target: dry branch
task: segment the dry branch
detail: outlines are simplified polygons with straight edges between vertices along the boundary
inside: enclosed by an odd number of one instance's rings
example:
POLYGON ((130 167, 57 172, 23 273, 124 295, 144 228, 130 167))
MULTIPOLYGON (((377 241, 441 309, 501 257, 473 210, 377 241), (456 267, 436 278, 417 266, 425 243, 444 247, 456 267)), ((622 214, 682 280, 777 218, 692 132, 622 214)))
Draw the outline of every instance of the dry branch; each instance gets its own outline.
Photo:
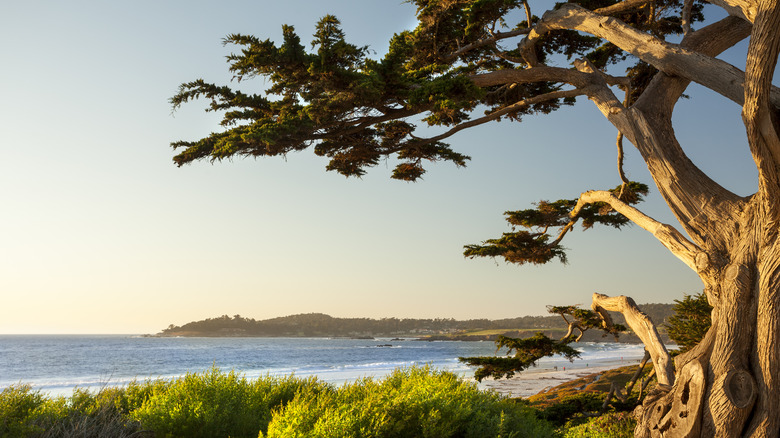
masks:
MULTIPOLYGON (((668 74, 685 78, 698 83, 741 105, 744 103, 744 93, 745 73, 729 63, 696 51, 690 50, 681 45, 671 44, 656 37, 638 30, 615 18, 601 15, 572 4, 567 4, 558 9, 545 13, 542 19, 518 46, 522 53, 527 54, 533 53, 533 47, 537 40, 550 31, 564 29, 582 31, 604 39, 668 74)), ((780 106, 780 91, 773 87, 771 97, 774 106, 780 106)))
POLYGON ((592 307, 595 312, 599 313, 608 325, 611 320, 605 311, 616 311, 624 315, 626 322, 643 342, 653 361, 660 385, 671 386, 674 382, 674 365, 665 347, 655 326, 646 314, 640 311, 633 299, 625 296, 611 297, 594 292, 592 307))
POLYGON ((604 202, 642 228, 651 233, 668 249, 677 257, 697 273, 706 269, 708 264, 708 258, 700 249, 672 226, 659 222, 643 213, 639 210, 621 201, 611 193, 606 191, 590 191, 582 194, 577 205, 572 211, 572 218, 587 204, 597 202, 604 202))

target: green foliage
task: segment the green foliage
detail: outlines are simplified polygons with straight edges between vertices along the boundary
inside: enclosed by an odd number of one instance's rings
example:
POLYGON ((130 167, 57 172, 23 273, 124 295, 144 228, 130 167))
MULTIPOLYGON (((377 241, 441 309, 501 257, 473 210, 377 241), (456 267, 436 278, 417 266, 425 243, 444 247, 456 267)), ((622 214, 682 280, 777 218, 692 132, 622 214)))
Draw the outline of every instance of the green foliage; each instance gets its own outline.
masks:
POLYGON ((255 437, 267 428, 272 411, 293 399, 296 392, 305 387, 310 391, 318 391, 327 386, 313 379, 305 380, 290 377, 277 379, 268 377, 250 381, 233 371, 225 374, 215 367, 201 374, 192 373, 163 385, 151 384, 150 393, 141 406, 132 412, 132 417, 140 422, 144 427, 164 436, 175 437, 255 437))
POLYGON ((33 391, 29 385, 13 385, 4 389, 0 395, 0 437, 5 438, 9 438, 29 436, 43 431, 37 421, 42 415, 45 410, 46 399, 37 391, 33 391))
POLYGON ((249 381, 233 372, 224 373, 215 368, 199 374, 189 374, 179 379, 136 381, 123 388, 104 388, 96 393, 78 389, 69 397, 48 398, 26 385, 14 385, 0 392, 0 438, 83 437, 87 438, 152 436, 161 437, 342 437, 346 438, 467 437, 538 438, 558 436, 553 428, 558 426, 569 437, 621 437, 634 426, 627 414, 610 414, 600 419, 587 420, 579 415, 582 411, 596 411, 603 399, 603 394, 584 393, 565 397, 558 402, 540 409, 530 408, 527 402, 507 400, 494 392, 478 390, 474 382, 464 381, 454 374, 425 367, 400 368, 383 380, 366 379, 336 387, 311 379, 265 377, 249 381))
POLYGON ((636 421, 629 412, 618 412, 616 413, 610 413, 591 419, 583 424, 569 428, 565 433, 563 438, 630 438, 634 437, 634 430, 636 426, 636 421))
POLYGON ((604 331, 603 336, 612 335, 617 340, 620 333, 628 329, 623 325, 614 323, 610 326, 605 326, 601 316, 592 310, 580 308, 576 306, 547 306, 548 313, 560 315, 566 323, 573 327, 572 335, 576 340, 577 330, 581 334, 590 329, 598 329, 604 331))
POLYGON ((396 370, 392 375, 381 381, 365 379, 323 392, 302 391, 275 416, 268 429, 267 437, 299 437, 342 438, 363 437, 367 438, 416 437, 444 438, 449 437, 538 437, 553 436, 549 425, 536 419, 530 409, 502 399, 494 393, 479 391, 474 383, 465 382, 452 373, 431 370, 428 366, 396 370))
POLYGON ((430 111, 424 121, 436 125, 451 125, 464 120, 477 103, 483 91, 465 77, 428 71, 413 72, 406 69, 409 53, 408 42, 404 35, 396 36, 387 57, 380 61, 367 58, 367 49, 347 43, 337 17, 327 15, 317 24, 312 43, 313 52, 306 52, 292 26, 283 26, 284 41, 279 47, 270 41, 240 34, 229 35, 223 42, 243 47, 241 53, 228 56, 229 69, 239 81, 257 76, 264 76, 272 83, 266 94, 280 96, 274 100, 260 95, 248 95, 239 91, 198 80, 183 84, 171 101, 175 108, 191 100, 203 97, 211 101, 207 111, 224 111, 222 125, 226 130, 193 142, 186 141, 174 142, 172 147, 185 149, 173 159, 179 165, 205 158, 220 160, 234 156, 275 156, 305 149, 313 145, 316 154, 330 158, 327 168, 349 176, 362 176, 366 168, 377 165, 382 157, 396 155, 401 160, 393 174, 394 179, 415 180, 423 174, 422 161, 448 160, 462 167, 468 158, 451 150, 446 144, 436 141, 421 141, 413 136, 414 126, 402 120, 422 110, 430 111))
POLYGON ((627 328, 617 323, 605 328, 600 317, 596 312, 574 306, 548 306, 548 312, 559 315, 569 325, 569 333, 563 339, 555 340, 540 332, 529 338, 514 338, 501 335, 496 339, 497 352, 506 348, 505 356, 460 357, 460 361, 479 368, 475 372, 475 378, 479 381, 487 377, 498 379, 503 377, 510 378, 517 372, 521 372, 535 365, 539 359, 556 355, 560 355, 571 361, 579 356, 579 352, 568 345, 578 340, 585 331, 594 328, 602 330, 607 334, 612 334, 617 339, 619 333, 627 328))
POLYGON ((508 263, 523 264, 529 263, 536 264, 544 264, 557 257, 561 262, 566 263, 566 254, 564 248, 558 244, 548 244, 550 237, 547 233, 533 233, 525 231, 517 231, 509 233, 503 233, 502 237, 497 239, 489 239, 478 245, 465 245, 464 255, 469 258, 480 257, 503 257, 508 263))
POLYGON ((125 438, 136 437, 142 429, 140 423, 129 417, 127 412, 122 409, 124 394, 124 390, 120 388, 103 388, 95 394, 85 390, 76 389, 71 397, 67 399, 62 399, 53 411, 58 411, 59 415, 51 415, 55 420, 45 426, 46 432, 42 437, 69 437, 76 436, 86 438, 97 438, 108 437, 125 438))
POLYGON ((27 384, 5 388, 0 395, 0 437, 14 438, 27 437, 34 438, 67 437, 97 438, 108 437, 122 438, 136 436, 141 429, 141 425, 127 416, 127 412, 121 409, 124 390, 104 388, 95 395, 84 390, 76 389, 71 397, 46 398, 37 391, 33 391, 27 384))
MULTIPOLYGON (((518 102, 563 89, 563 84, 542 80, 524 83, 508 82, 503 84, 478 87, 473 80, 474 75, 513 69, 527 69, 521 53, 498 44, 527 27, 522 3, 514 0, 411 0, 417 8, 417 27, 393 36, 383 59, 370 59, 367 47, 349 43, 337 17, 325 15, 315 26, 309 51, 292 26, 282 26, 283 40, 278 44, 249 35, 231 34, 222 41, 240 50, 227 56, 228 68, 239 82, 261 76, 269 85, 264 95, 248 94, 236 89, 196 80, 183 84, 171 101, 174 108, 199 97, 211 101, 206 110, 223 112, 222 130, 199 140, 171 143, 179 152, 173 159, 178 166, 200 159, 221 160, 236 156, 277 156, 313 147, 316 154, 330 158, 327 168, 347 176, 359 176, 385 158, 396 157, 399 161, 391 177, 412 182, 424 175, 424 162, 449 161, 461 167, 469 157, 455 152, 441 140, 464 128, 498 119, 521 120, 524 115, 552 112, 574 100, 549 97, 524 106, 511 106, 518 102), (410 117, 430 125, 455 127, 450 131, 428 139, 414 135, 415 126, 406 122, 410 117), (384 127, 388 124, 407 124, 402 132, 384 127), (486 109, 493 116, 483 120, 478 111, 486 109)), ((537 59, 549 65, 570 64, 572 57, 586 57, 603 69, 628 60, 634 99, 646 87, 648 69, 612 44, 577 32, 558 29, 542 36, 535 48, 537 59)), ((628 24, 662 38, 680 33, 681 0, 658 0, 650 7, 637 7, 616 17, 628 24)), ((577 0, 584 8, 598 8, 614 4, 616 0, 577 0)), ((702 20, 700 3, 695 2, 693 20, 702 20)), ((539 19, 531 16, 531 25, 539 19)))
POLYGON ((669 337, 680 347, 680 351, 684 352, 689 350, 698 344, 705 336, 711 325, 711 313, 712 309, 705 294, 700 292, 697 296, 692 296, 685 294, 683 301, 675 300, 674 310, 675 314, 670 317, 666 326, 669 337))
POLYGON ((597 412, 602 406, 606 394, 598 394, 590 392, 583 392, 564 396, 555 402, 542 408, 537 408, 537 416, 545 420, 558 427, 580 424, 584 421, 582 414, 585 412, 597 412))
POLYGON ((143 430, 152 432, 158 437, 254 437, 266 431, 273 412, 294 398, 296 394, 304 389, 312 394, 329 389, 328 385, 314 379, 280 378, 266 377, 250 381, 233 372, 223 373, 215 368, 200 374, 188 374, 180 379, 133 382, 123 388, 103 388, 97 394, 77 388, 69 398, 49 399, 25 385, 12 386, 0 392, 0 438, 41 437, 77 437, 91 438, 114 437, 118 438, 136 436, 143 430))
POLYGON ((507 348, 506 357, 463 357, 458 360, 473 366, 479 366, 475 373, 475 378, 480 381, 486 377, 500 378, 513 376, 515 372, 520 372, 536 364, 539 359, 559 354, 570 360, 579 357, 579 351, 567 345, 574 339, 555 340, 540 332, 532 337, 521 339, 499 336, 496 341, 497 349, 507 348))
MULTIPOLYGON (((566 264, 566 251, 560 244, 563 233, 580 220, 584 230, 598 224, 619 228, 630 223, 626 217, 610 208, 607 204, 599 202, 585 205, 576 212, 577 199, 565 199, 552 202, 548 201, 539 201, 534 209, 504 212, 506 219, 514 231, 502 235, 500 239, 489 239, 479 244, 465 245, 464 257, 503 257, 506 262, 522 265, 527 263, 544 264, 556 258, 566 264), (550 231, 557 228, 560 237, 550 242, 551 238, 550 231), (521 227, 529 230, 515 230, 516 227, 521 227)), ((635 204, 642 201, 649 189, 647 185, 635 181, 624 186, 622 185, 610 190, 613 194, 627 204, 635 204)))

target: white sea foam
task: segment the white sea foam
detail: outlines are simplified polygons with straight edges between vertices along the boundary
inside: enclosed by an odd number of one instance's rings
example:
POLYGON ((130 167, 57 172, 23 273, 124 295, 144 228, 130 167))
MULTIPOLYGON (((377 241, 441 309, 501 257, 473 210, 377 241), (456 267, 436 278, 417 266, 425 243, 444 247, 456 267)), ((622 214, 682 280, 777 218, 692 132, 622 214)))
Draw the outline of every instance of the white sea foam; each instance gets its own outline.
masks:
MULTIPOLYGON (((123 386, 134 380, 169 379, 184 375, 189 372, 203 372, 214 365, 223 370, 235 370, 249 377, 294 375, 300 377, 316 376, 323 381, 339 384, 365 377, 384 377, 399 367, 426 364, 464 376, 473 375, 473 369, 458 361, 458 357, 493 355, 496 349, 492 342, 461 342, 457 341, 419 342, 408 340, 376 339, 372 340, 277 338, 152 338, 129 336, 0 336, 0 389, 22 382, 54 395, 69 395, 75 387, 93 390, 106 386, 123 386), (389 344, 394 347, 377 347, 389 344)), ((634 344, 619 344, 583 343, 574 345, 581 353, 581 358, 572 363, 561 357, 546 358, 539 361, 537 370, 561 368, 586 368, 617 360, 636 361, 643 356, 643 346, 634 344)))

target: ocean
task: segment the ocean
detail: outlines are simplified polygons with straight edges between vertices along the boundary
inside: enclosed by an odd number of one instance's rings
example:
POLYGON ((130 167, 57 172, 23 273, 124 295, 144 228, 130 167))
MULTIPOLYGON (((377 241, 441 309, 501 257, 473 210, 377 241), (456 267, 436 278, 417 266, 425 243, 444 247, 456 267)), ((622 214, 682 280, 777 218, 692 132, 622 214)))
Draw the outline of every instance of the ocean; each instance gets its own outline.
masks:
MULTIPOLYGON (((380 378, 389 374, 394 368, 428 364, 438 369, 445 369, 465 377, 472 377, 474 370, 458 361, 458 357, 495 355, 495 345, 491 342, 444 341, 429 342, 406 339, 267 338, 162 338, 127 335, 0 335, 0 390, 14 384, 24 383, 52 396, 72 394, 74 387, 93 390, 106 386, 125 385, 133 380, 170 379, 192 372, 202 372, 214 366, 224 371, 235 370, 250 378, 268 375, 277 376, 293 374, 300 377, 316 376, 321 380, 335 384, 340 384, 364 377, 380 378)), ((569 367, 579 368, 613 362, 620 359, 635 361, 643 356, 643 346, 635 344, 597 343, 580 343, 572 345, 581 351, 582 358, 572 363, 561 357, 545 358, 538 363, 539 368, 569 367)))

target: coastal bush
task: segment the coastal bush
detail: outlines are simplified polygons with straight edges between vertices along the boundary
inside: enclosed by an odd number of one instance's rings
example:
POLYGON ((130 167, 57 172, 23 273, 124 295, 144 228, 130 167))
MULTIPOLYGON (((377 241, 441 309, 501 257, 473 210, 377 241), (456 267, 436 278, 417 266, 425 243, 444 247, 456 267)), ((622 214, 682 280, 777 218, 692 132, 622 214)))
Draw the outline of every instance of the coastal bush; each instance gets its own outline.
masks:
POLYGON ((4 389, 0 394, 0 437, 5 438, 11 438, 29 436, 35 433, 42 432, 43 430, 38 420, 42 416, 47 399, 38 391, 33 391, 30 385, 19 384, 21 385, 12 385, 4 389))
POLYGON ((365 379, 338 387, 311 378, 303 379, 292 376, 277 378, 268 376, 250 380, 232 371, 225 373, 216 368, 170 380, 134 381, 124 387, 106 387, 96 393, 77 388, 70 397, 49 398, 27 385, 18 385, 7 388, 0 393, 0 438, 107 437, 169 437, 235 437, 374 437, 378 438, 413 437, 452 437, 541 438, 554 436, 553 426, 537 418, 527 403, 516 403, 491 392, 479 390, 474 382, 464 381, 454 374, 425 367, 399 369, 383 380, 365 379))
POLYGON ((128 415, 130 415, 140 407, 155 394, 163 394, 172 384, 174 380, 155 379, 157 380, 148 379, 142 382, 135 380, 130 382, 121 392, 120 396, 116 397, 114 401, 118 409, 128 415))
POLYGON ((396 370, 388 377, 380 381, 367 378, 336 388, 315 393, 309 390, 302 391, 282 409, 276 413, 268 428, 267 438, 288 437, 345 438, 350 437, 378 438, 425 437, 489 437, 516 438, 553 436, 552 426, 537 419, 529 408, 502 398, 495 393, 478 390, 475 383, 463 381, 452 373, 434 370, 429 367, 413 367, 396 370))
POLYGON ((29 385, 17 385, 4 389, 0 395, 0 438, 43 438, 66 437, 93 438, 112 437, 116 438, 129 437, 140 437, 140 424, 129 418, 126 413, 117 408, 116 401, 124 393, 121 388, 106 388, 94 394, 82 389, 76 389, 71 397, 47 398, 38 391, 33 391, 29 385))
POLYGON ((583 424, 568 429, 563 438, 632 438, 634 435, 634 430, 636 426, 636 421, 629 412, 618 412, 607 414, 594 418, 583 424))
POLYGON ((48 406, 60 408, 58 414, 48 416, 56 419, 45 424, 45 431, 39 438, 77 437, 82 438, 101 438, 105 437, 122 438, 138 438, 151 435, 143 435, 140 423, 129 417, 128 412, 121 408, 121 401, 125 395, 125 390, 121 388, 103 388, 96 393, 81 389, 76 389, 71 397, 55 399, 60 402, 48 406))
POLYGON ((251 381, 233 371, 225 373, 214 367, 203 373, 191 373, 167 383, 156 383, 152 382, 134 387, 129 404, 134 405, 142 401, 140 406, 132 411, 132 417, 140 422, 145 429, 153 430, 160 437, 175 437, 210 438, 214 437, 253 438, 266 431, 272 415, 272 411, 292 400, 303 387, 313 392, 327 385, 313 378, 301 379, 291 376, 280 378, 267 376, 251 381))

